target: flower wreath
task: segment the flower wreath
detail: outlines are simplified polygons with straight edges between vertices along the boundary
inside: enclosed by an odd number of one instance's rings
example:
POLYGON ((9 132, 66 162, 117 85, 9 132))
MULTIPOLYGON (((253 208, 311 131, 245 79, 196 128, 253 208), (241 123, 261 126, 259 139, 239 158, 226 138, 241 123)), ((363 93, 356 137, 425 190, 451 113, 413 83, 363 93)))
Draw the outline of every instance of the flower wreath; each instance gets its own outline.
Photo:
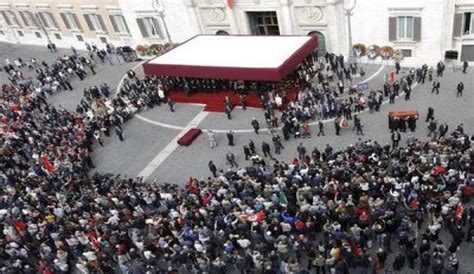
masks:
POLYGON ((373 59, 372 60, 377 58, 380 54, 380 48, 376 45, 372 45, 368 47, 368 54, 367 54, 369 59, 373 59))

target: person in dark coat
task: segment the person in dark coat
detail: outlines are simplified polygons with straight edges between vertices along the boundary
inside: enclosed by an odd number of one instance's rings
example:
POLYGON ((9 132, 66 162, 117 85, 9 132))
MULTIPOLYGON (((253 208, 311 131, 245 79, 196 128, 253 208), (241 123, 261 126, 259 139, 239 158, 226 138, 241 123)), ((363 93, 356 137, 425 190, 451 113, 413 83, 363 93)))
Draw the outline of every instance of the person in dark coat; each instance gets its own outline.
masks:
POLYGON ((336 119, 334 122, 335 129, 336 135, 340 135, 340 131, 341 127, 339 121, 339 119, 336 119))
POLYGON ((230 146, 234 146, 234 134, 232 130, 231 130, 227 133, 228 145, 230 146))
POLYGON ((322 135, 323 136, 325 135, 324 130, 324 125, 320 119, 318 122, 318 127, 319 131, 317 135, 318 136, 322 135))
POLYGON ((246 145, 244 145, 243 149, 244 151, 245 159, 248 160, 250 159, 251 153, 250 148, 246 145))
POLYGON ((398 254, 395 258, 392 266, 394 270, 399 271, 401 271, 405 264, 405 257, 402 253, 398 253, 398 254))
POLYGON ((428 108, 428 113, 425 121, 428 122, 432 119, 434 118, 434 110, 431 106, 429 107, 428 108))
POLYGON ((457 90, 456 97, 462 97, 463 95, 464 86, 463 82, 459 82, 457 86, 457 90))
POLYGON ((257 134, 259 134, 259 123, 255 117, 254 117, 251 122, 252 127, 254 128, 254 132, 257 134))
POLYGON ((213 162, 214 161, 209 161, 208 165, 209 169, 215 178, 217 177, 217 168, 213 162))
POLYGON ((254 142, 251 140, 249 140, 249 142, 248 146, 251 152, 251 154, 256 154, 256 150, 254 142))

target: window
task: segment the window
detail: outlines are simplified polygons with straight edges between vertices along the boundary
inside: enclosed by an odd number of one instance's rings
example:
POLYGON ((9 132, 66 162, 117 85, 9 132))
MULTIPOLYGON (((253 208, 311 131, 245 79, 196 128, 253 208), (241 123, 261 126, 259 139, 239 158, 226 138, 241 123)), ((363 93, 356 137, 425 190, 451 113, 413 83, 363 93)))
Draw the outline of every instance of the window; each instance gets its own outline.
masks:
POLYGON ((400 16, 402 17, 398 17, 398 29, 397 27, 398 35, 398 39, 413 39, 414 35, 414 18, 411 16, 400 16))
POLYGON ((107 44, 108 43, 106 37, 99 37, 99 39, 102 43, 107 44))
POLYGON ((150 35, 151 36, 160 36, 160 31, 158 22, 156 18, 150 17, 146 17, 145 19, 144 17, 145 25, 147 31, 150 35))
POLYGON ((137 22, 143 37, 145 38, 152 37, 162 37, 160 26, 157 19, 154 17, 146 17, 142 18, 137 18, 137 22))
POLYGON ((60 34, 59 33, 55 33, 53 34, 54 36, 57 40, 61 40, 62 38, 60 34))
POLYGON ((401 52, 404 57, 412 57, 412 50, 410 49, 401 49, 401 52))
POLYGON ((252 35, 280 35, 277 16, 276 12, 247 12, 252 35))
POLYGON ((109 17, 115 32, 120 33, 129 33, 129 30, 125 20, 123 16, 121 15, 110 15, 109 17))
POLYGON ((464 17, 463 34, 465 35, 474 34, 474 12, 466 12, 468 13, 464 13, 464 17))
POLYGON ((25 11, 21 11, 23 12, 19 12, 21 17, 22 17, 23 21, 24 22, 26 26, 34 27, 37 26, 36 21, 33 16, 31 12, 25 11))
POLYGON ((17 32, 19 37, 23 37, 24 35, 24 33, 22 31, 18 30, 17 32))
POLYGON ((19 20, 18 19, 14 13, 11 11, 8 10, 4 11, 0 11, 1 14, 7 25, 12 26, 20 26, 19 20))
POLYGON ((58 28, 58 26, 54 17, 52 13, 50 12, 41 12, 40 14, 39 12, 40 18, 41 18, 43 23, 46 28, 58 28))
POLYGON ((85 41, 84 40, 82 35, 76 35, 76 39, 81 42, 85 41))
POLYGON ((61 13, 61 17, 67 29, 74 30, 81 30, 81 26, 78 20, 76 15, 72 13, 68 12, 66 13, 61 13))
POLYGON ((36 37, 38 38, 42 38, 42 36, 40 32, 34 32, 36 37))
POLYGON ((107 31, 101 15, 97 14, 85 14, 84 16, 89 28, 90 28, 91 31, 100 32, 105 32, 107 31))

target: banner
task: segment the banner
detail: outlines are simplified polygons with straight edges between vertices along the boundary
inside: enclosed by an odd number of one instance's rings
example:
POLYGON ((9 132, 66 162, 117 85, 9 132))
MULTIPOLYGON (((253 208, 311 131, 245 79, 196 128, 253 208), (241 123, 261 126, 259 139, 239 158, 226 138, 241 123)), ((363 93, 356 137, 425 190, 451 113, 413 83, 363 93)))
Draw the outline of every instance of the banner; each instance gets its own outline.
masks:
POLYGON ((227 0, 227 4, 230 9, 234 8, 233 7, 233 0, 227 0))

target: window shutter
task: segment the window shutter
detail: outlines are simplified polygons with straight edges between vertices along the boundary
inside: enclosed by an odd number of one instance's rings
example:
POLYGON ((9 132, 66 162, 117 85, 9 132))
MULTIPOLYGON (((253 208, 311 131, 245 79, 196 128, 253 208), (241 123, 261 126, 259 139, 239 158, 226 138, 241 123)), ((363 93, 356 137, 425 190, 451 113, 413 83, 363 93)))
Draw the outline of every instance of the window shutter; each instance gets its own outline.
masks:
POLYGON ((461 35, 462 22, 463 16, 462 14, 455 14, 454 18, 453 29, 453 37, 457 37, 461 35))
POLYGON ((143 37, 144 38, 150 37, 149 36, 149 35, 146 28, 144 24, 144 22, 143 18, 138 18, 136 19, 140 30, 143 37))
POLYGON ((67 29, 71 29, 71 27, 68 21, 65 13, 60 13, 60 15, 67 29))
POLYGON ((421 25, 421 17, 414 17, 414 41, 419 42, 421 41, 421 30, 422 32, 421 25))
POLYGON ((389 17, 389 28, 388 33, 389 31, 389 41, 395 41, 397 38, 397 17, 389 17))
POLYGON ((116 33, 119 33, 120 31, 117 25, 117 23, 115 19, 114 15, 109 15, 110 22, 112 23, 113 28, 116 33))
POLYGON ((40 17, 42 23, 44 27, 49 28, 52 26, 49 26, 47 21, 46 21, 43 13, 41 12, 39 13, 38 13, 40 17))
POLYGON ((50 15, 55 28, 59 28, 59 26, 54 15, 55 14, 49 13, 50 15))
POLYGON ((130 31, 128 27, 128 25, 124 17, 122 15, 121 18, 122 16, 122 21, 126 29, 127 33, 130 33, 130 31))
POLYGON ((82 27, 78 19, 76 14, 72 13, 72 17, 76 24, 78 28, 78 29, 82 30, 82 27))
POLYGON ((12 25, 11 21, 10 20, 6 14, 5 11, 1 11, 1 13, 4 19, 7 24, 8 25, 12 25))
POLYGON ((26 12, 19 12, 20 16, 21 17, 23 22, 25 26, 30 26, 29 23, 26 18, 25 13, 26 12))
POLYGON ((91 21, 90 16, 89 14, 84 14, 84 17, 88 26, 91 31, 95 31, 95 29, 91 21))
POLYGON ((29 15, 35 27, 39 27, 39 24, 37 18, 33 13, 27 11, 26 13, 29 15))
POLYGON ((99 21, 103 31, 107 33, 108 32, 103 20, 101 15, 96 15, 98 19, 98 21, 99 21))
POLYGON ((11 11, 12 17, 12 18, 14 22, 17 26, 21 27, 21 25, 20 21, 19 21, 17 16, 12 12, 11 11))

